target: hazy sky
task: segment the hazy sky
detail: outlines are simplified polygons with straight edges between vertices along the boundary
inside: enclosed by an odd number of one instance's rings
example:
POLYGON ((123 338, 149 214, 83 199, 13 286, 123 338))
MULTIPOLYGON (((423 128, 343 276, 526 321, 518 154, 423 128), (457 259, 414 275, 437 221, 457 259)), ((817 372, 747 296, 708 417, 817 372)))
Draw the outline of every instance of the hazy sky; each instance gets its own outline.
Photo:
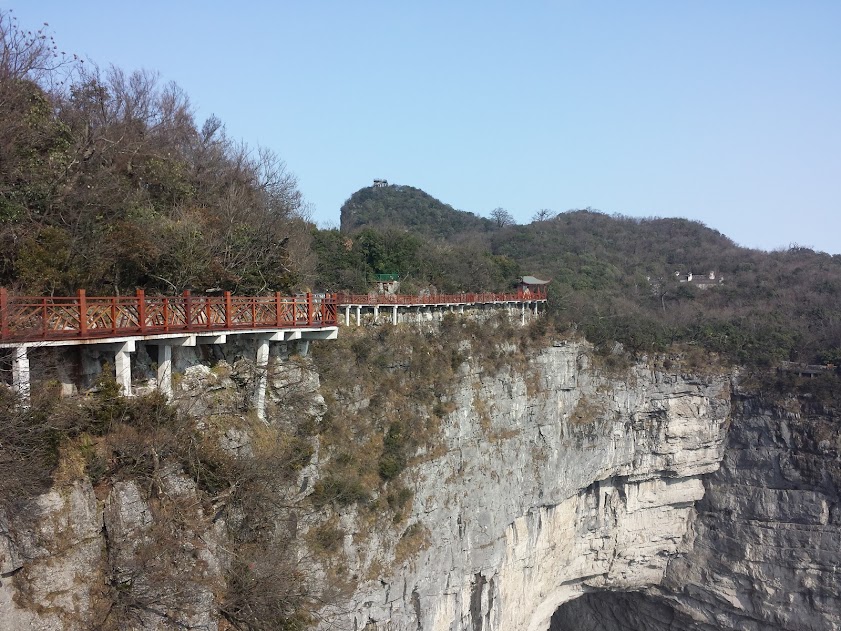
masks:
POLYGON ((222 118, 231 137, 273 148, 295 173, 320 225, 337 225, 342 201, 377 177, 421 188, 454 207, 484 215, 500 205, 524 223, 541 207, 557 211, 585 207, 636 216, 680 216, 700 220, 746 246, 770 249, 793 243, 841 254, 841 2, 800 0, 494 2, 487 0, 403 2, 281 2, 0 0, 26 27, 48 22, 60 48, 105 65, 153 69, 182 86, 192 99, 199 123, 212 113, 222 118))

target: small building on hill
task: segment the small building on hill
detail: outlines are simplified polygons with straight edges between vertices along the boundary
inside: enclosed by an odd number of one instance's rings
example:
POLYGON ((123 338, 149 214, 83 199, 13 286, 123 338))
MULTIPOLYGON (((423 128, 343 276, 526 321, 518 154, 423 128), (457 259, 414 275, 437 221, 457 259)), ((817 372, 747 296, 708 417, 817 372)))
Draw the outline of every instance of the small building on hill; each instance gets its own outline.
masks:
POLYGON ((518 279, 517 287, 518 291, 525 295, 536 294, 545 294, 547 287, 551 280, 542 280, 533 276, 527 275, 518 279))
POLYGON ((388 181, 384 179, 374 179, 373 182, 373 186, 374 188, 378 188, 387 187, 388 185, 388 181))
POLYGON ((690 272, 684 275, 680 271, 676 271, 675 275, 680 283, 686 283, 699 289, 706 289, 721 285, 724 281, 723 277, 717 277, 715 271, 711 271, 706 275, 696 275, 690 272))
POLYGON ((375 274, 374 279, 377 285, 377 290, 379 293, 390 294, 396 294, 398 291, 400 286, 399 279, 399 274, 395 273, 382 273, 380 274, 375 274))

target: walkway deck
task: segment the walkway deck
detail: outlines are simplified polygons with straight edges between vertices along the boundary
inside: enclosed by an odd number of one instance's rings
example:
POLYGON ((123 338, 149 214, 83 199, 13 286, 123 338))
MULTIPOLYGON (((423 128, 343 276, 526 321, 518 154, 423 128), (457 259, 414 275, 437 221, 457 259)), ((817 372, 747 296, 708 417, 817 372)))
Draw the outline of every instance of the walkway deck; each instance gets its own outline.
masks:
POLYGON ((147 296, 139 289, 134 296, 89 297, 81 290, 73 297, 31 297, 10 295, 5 288, 0 288, 0 348, 12 348, 12 386, 27 400, 30 392, 30 365, 28 350, 33 347, 94 345, 114 353, 115 376, 125 395, 131 396, 132 380, 131 356, 140 342, 157 348, 157 386, 167 397, 172 395, 172 348, 202 344, 225 344, 229 335, 249 335, 256 340, 256 365, 258 376, 255 397, 255 407, 259 417, 264 419, 266 375, 270 341, 299 343, 300 352, 305 353, 311 339, 334 339, 338 333, 336 297, 310 294, 288 298, 278 293, 270 296, 248 297, 232 296, 228 291, 218 296, 193 296, 188 292, 176 297, 147 296))
POLYGON ((265 415, 265 391, 270 342, 294 342, 305 355, 310 340, 334 339, 338 333, 338 312, 343 306, 346 326, 350 324, 350 309, 355 308, 357 325, 361 324, 362 309, 372 309, 376 321, 380 308, 392 308, 392 324, 398 324, 398 309, 448 308, 462 311, 468 306, 520 304, 524 323, 527 309, 547 300, 545 290, 535 292, 442 294, 422 296, 378 294, 356 295, 308 294, 291 297, 279 294, 251 297, 233 296, 228 292, 212 296, 195 296, 187 292, 179 296, 148 296, 140 289, 132 296, 90 297, 82 289, 74 296, 15 296, 0 287, 0 349, 11 349, 12 386, 28 399, 30 387, 30 367, 28 349, 41 347, 97 345, 99 349, 114 353, 114 366, 117 380, 125 395, 131 395, 131 357, 139 343, 157 348, 158 388, 168 396, 172 394, 172 349, 200 344, 225 344, 229 335, 250 335, 256 342, 256 366, 259 377, 256 385, 255 406, 260 417, 265 415))
POLYGON ((363 309, 371 309, 376 321, 380 309, 392 308, 392 324, 398 324, 398 312, 400 308, 457 308, 463 312, 464 307, 471 306, 480 307, 486 305, 520 305, 524 322, 526 306, 534 307, 537 312, 537 305, 547 301, 547 294, 544 288, 533 292, 520 290, 516 292, 498 293, 475 293, 416 295, 378 294, 338 294, 337 299, 338 307, 344 310, 345 326, 350 325, 350 309, 355 309, 356 324, 361 325, 363 309))
POLYGON ((519 291, 504 293, 471 293, 420 295, 370 294, 355 295, 351 294, 338 294, 337 298, 339 306, 451 306, 532 302, 545 302, 547 298, 545 290, 531 293, 519 291))
POLYGON ((232 296, 229 291, 217 296, 195 296, 186 291, 180 296, 148 296, 140 289, 132 296, 90 297, 82 289, 74 296, 13 296, 0 287, 0 348, 36 344, 47 345, 93 343, 129 338, 171 337, 177 334, 241 333, 287 329, 317 329, 335 327, 338 323, 338 309, 343 306, 347 317, 350 308, 411 307, 459 307, 492 304, 533 304, 546 302, 546 292, 473 293, 417 295, 369 294, 309 294, 291 297, 278 294, 254 297, 232 296))

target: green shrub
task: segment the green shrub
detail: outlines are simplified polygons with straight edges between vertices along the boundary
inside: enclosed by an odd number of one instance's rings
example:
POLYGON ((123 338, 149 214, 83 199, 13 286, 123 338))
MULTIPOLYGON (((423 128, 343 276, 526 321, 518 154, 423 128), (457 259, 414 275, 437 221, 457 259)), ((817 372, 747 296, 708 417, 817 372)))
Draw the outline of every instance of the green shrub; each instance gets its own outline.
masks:
POLYGON ((390 480, 396 477, 405 469, 407 460, 406 453, 407 448, 405 426, 399 422, 395 422, 390 425, 383 442, 383 451, 379 459, 378 468, 379 473, 383 480, 390 480))
POLYGON ((357 503, 365 503, 369 501, 370 494, 358 478, 349 479, 336 477, 329 475, 315 483, 313 490, 309 497, 315 507, 322 508, 330 504, 334 504, 341 507, 357 503))

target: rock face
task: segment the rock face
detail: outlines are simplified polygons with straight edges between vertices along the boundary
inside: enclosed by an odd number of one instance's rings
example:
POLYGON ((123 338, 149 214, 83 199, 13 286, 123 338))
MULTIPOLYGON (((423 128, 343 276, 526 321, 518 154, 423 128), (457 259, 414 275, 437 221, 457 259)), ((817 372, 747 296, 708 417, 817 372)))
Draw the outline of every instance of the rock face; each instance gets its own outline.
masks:
POLYGON ((662 582, 640 594, 591 594, 560 609, 553 620, 553 631, 593 628, 615 631, 626 629, 708 631, 765 631, 769 630, 814 631, 841 628, 841 600, 838 589, 838 568, 841 561, 841 516, 839 512, 839 437, 833 412, 789 406, 795 410, 760 405, 751 398, 736 398, 734 416, 721 469, 705 481, 706 495, 697 505, 698 517, 694 523, 694 543, 685 557, 672 559, 662 582))
MULTIPOLYGON (((730 412, 730 382, 724 376, 695 381, 640 365, 619 380, 591 367, 586 347, 570 344, 547 349, 522 373, 503 371, 494 377, 480 372, 465 374, 457 395, 456 409, 445 421, 442 454, 414 467, 415 498, 413 520, 427 535, 416 555, 394 573, 363 584, 348 607, 352 614, 327 621, 324 628, 448 631, 545 631, 557 607, 592 589, 639 590, 662 583, 670 559, 690 549, 686 535, 694 518, 694 504, 705 495, 701 477, 719 468, 730 412)), ((382 541, 375 539, 347 550, 361 574, 375 561, 387 568, 395 559, 382 558, 382 541)))
POLYGON ((0 515, 0 629, 9 631, 26 629, 57 630, 68 628, 86 628, 92 619, 101 583, 90 579, 101 574, 104 552, 101 539, 102 513, 89 483, 80 483, 55 489, 38 498, 30 508, 26 519, 27 529, 20 528, 21 521, 8 515, 0 515))
MULTIPOLYGON (((838 569, 841 565, 841 504, 838 497, 841 447, 833 412, 816 407, 763 405, 741 393, 729 374, 693 378, 648 362, 613 371, 594 365, 586 344, 566 343, 541 350, 526 366, 513 364, 494 372, 469 361, 462 364, 435 445, 418 454, 400 478, 414 493, 408 519, 398 527, 375 529, 363 508, 349 506, 340 513, 342 570, 357 584, 322 616, 320 628, 352 631, 777 631, 841 629, 838 569)), ((154 493, 129 479, 94 488, 86 481, 63 484, 36 499, 25 514, 0 514, 0 630, 97 628, 116 606, 141 611, 120 629, 226 629, 218 613, 226 565, 224 524, 214 522, 191 480, 176 469, 160 475, 156 494, 166 496, 179 513, 177 545, 160 547, 154 493)), ((180 387, 199 430, 205 416, 247 408, 251 384, 234 356, 207 369, 197 357, 185 357, 185 375, 180 387)), ((308 362, 274 354, 285 366, 269 379, 269 407, 298 406, 302 415, 318 419, 326 413, 317 375, 308 362)), ((247 456, 254 447, 248 435, 232 426, 221 435, 220 448, 247 456)), ((311 492, 324 456, 317 452, 301 471, 300 495, 311 492)), ((358 389, 356 399, 343 402, 363 411, 369 403, 358 389)))
POLYGON ((762 406, 752 399, 743 399, 737 405, 738 418, 729 435, 726 456, 721 470, 707 481, 708 494, 699 508, 695 545, 690 555, 671 566, 663 586, 664 594, 697 622, 697 629, 745 629, 750 630, 779 629, 809 631, 841 628, 841 596, 839 592, 839 568, 841 564, 841 518, 839 498, 841 440, 835 415, 827 410, 796 406, 794 412, 775 406, 762 406))
MULTIPOLYGON (((0 590, 0 631, 85 629, 100 628, 109 621, 109 611, 115 614, 129 604, 136 615, 121 617, 119 623, 110 627, 141 629, 165 629, 186 628, 212 631, 217 628, 214 587, 218 588, 221 576, 214 532, 206 532, 191 542, 182 537, 177 547, 162 548, 154 531, 156 525, 147 498, 134 482, 117 482, 103 502, 98 501, 90 484, 84 482, 56 488, 38 498, 24 519, 0 521, 0 560, 2 571, 0 590)), ((183 476, 169 475, 164 478, 165 492, 182 500, 187 508, 196 501, 191 481, 183 476)))

